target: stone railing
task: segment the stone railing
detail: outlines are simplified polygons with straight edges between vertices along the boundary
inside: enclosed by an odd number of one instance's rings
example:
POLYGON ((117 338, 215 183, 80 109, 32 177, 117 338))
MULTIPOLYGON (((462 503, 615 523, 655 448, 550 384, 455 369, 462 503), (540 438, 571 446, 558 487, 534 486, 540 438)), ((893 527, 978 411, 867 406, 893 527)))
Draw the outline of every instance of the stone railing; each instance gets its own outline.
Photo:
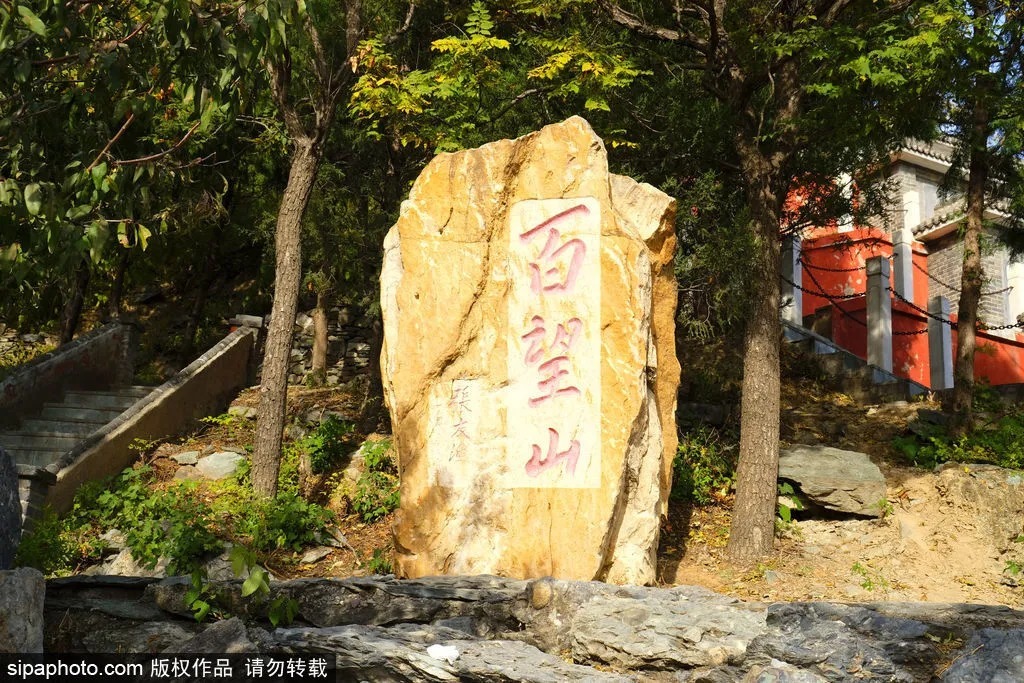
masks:
MULTIPOLYGON (((57 477, 46 493, 46 503, 59 512, 70 509, 76 489, 84 482, 111 476, 131 464, 138 454, 128 447, 137 439, 150 440, 180 433, 198 418, 221 411, 239 390, 250 383, 256 329, 244 327, 234 331, 188 366, 104 427, 45 469, 57 477)), ((19 471, 19 477, 27 476, 19 471)))

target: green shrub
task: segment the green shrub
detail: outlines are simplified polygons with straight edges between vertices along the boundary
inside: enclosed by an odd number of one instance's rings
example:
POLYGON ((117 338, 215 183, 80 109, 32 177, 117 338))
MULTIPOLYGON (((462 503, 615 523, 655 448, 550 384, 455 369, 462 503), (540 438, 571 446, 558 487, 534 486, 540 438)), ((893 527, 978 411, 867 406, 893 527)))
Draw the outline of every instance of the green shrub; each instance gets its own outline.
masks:
POLYGON ((364 461, 366 466, 366 470, 370 472, 383 472, 395 474, 397 470, 391 439, 382 439, 377 441, 367 441, 363 446, 364 461))
POLYGON ((23 534, 15 558, 16 565, 22 567, 33 567, 47 576, 64 575, 71 573, 82 559, 82 554, 71 536, 65 529, 57 514, 50 508, 46 508, 42 517, 37 520, 31 532, 23 534))
POLYGON ((382 575, 393 574, 393 565, 390 558, 384 549, 378 548, 374 550, 373 555, 367 563, 367 567, 371 573, 382 575))
POLYGON ((185 482, 165 490, 151 490, 153 474, 148 465, 125 470, 108 485, 84 486, 77 496, 72 510, 63 523, 65 531, 98 532, 97 525, 103 529, 118 528, 125 534, 125 541, 135 561, 152 569, 163 555, 169 559, 168 571, 173 574, 189 572, 199 564, 204 556, 220 550, 222 545, 211 530, 213 514, 211 508, 197 496, 194 482, 185 482))
POLYGON ((333 519, 333 513, 316 504, 308 502, 293 491, 282 491, 271 501, 250 500, 236 523, 236 532, 251 539, 251 546, 258 550, 269 551, 284 548, 299 551, 303 546, 314 542, 318 534, 323 532, 333 519))
POLYGON ((915 466, 930 468, 944 462, 976 462, 996 464, 1002 467, 1018 469, 1024 468, 1024 408, 1018 408, 999 418, 993 423, 977 427, 973 432, 954 438, 938 426, 929 426, 919 429, 920 433, 896 437, 892 443, 893 447, 915 466))
POLYGON ((700 505, 707 505, 728 494, 733 482, 736 464, 735 453, 735 444, 724 444, 721 432, 711 427, 701 426, 682 435, 673 464, 673 477, 672 497, 681 500, 688 500, 700 505))
POLYGON ((319 474, 330 471, 351 450, 354 427, 352 423, 339 419, 333 416, 328 416, 306 437, 301 440, 301 445, 309 453, 312 471, 319 474))
POLYGON ((353 509, 363 521, 369 523, 374 522, 392 512, 399 506, 399 481, 397 476, 383 471, 373 471, 369 469, 360 476, 356 484, 356 490, 351 500, 353 509))

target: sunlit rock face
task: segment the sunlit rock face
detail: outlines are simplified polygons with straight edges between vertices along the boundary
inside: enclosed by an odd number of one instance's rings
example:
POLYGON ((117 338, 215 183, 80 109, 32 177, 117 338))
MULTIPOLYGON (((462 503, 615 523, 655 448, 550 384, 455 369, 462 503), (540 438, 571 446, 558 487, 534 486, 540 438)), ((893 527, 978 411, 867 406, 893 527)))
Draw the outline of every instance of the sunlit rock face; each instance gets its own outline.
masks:
POLYGON ((675 284, 672 268, 675 245, 673 200, 653 187, 608 172, 605 147, 585 120, 575 117, 526 136, 436 158, 422 171, 387 238, 381 284, 385 339, 381 368, 401 467, 401 506, 395 525, 397 574, 408 577, 450 573, 602 580, 641 584, 654 582, 659 520, 666 503, 676 442, 674 416, 679 370, 674 347, 675 284))

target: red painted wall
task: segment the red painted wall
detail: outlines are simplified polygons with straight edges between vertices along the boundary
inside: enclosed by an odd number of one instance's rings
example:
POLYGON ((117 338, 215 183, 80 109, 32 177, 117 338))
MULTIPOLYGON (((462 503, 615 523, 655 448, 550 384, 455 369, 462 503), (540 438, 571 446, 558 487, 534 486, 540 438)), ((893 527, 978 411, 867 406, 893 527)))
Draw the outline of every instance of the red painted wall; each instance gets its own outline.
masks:
MULTIPOLYGON (((925 386, 930 386, 930 361, 926 318, 903 302, 894 299, 892 306, 892 323, 894 333, 916 331, 915 335, 893 335, 893 372, 898 376, 910 379, 925 386)), ((977 335, 978 349, 975 356, 975 378, 992 385, 1024 383, 1024 341, 1010 340, 980 331, 977 335)), ((841 347, 863 359, 867 358, 867 337, 865 324, 866 297, 861 297, 831 304, 831 337, 841 347)), ((952 344, 954 358, 958 341, 957 332, 952 330, 952 344)), ((957 316, 950 316, 954 322, 957 316)))
MULTIPOLYGON (((889 237, 883 230, 872 228, 859 228, 848 232, 827 234, 804 240, 801 246, 802 259, 804 263, 803 286, 806 290, 821 291, 832 296, 864 293, 866 288, 865 264, 867 259, 876 256, 891 257, 893 247, 889 237)), ((923 244, 915 242, 912 247, 913 261, 915 265, 913 302, 923 308, 927 307, 928 293, 928 280, 918 268, 927 271, 927 252, 923 244)), ((828 299, 805 292, 803 296, 803 316, 809 315, 819 308, 828 304, 828 299)))

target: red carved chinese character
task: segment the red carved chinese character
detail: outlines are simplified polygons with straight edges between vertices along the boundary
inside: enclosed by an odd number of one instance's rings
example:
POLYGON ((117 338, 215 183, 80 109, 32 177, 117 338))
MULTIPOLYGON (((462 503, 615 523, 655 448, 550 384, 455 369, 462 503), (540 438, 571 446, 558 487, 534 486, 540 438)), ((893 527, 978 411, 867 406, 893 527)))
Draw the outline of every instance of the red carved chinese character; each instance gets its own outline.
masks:
POLYGON ((586 206, 581 204, 559 213, 520 235, 520 240, 527 244, 547 233, 546 241, 537 259, 529 264, 531 275, 531 290, 538 295, 545 292, 565 293, 573 289, 581 269, 586 252, 586 245, 581 239, 572 239, 562 243, 560 231, 554 226, 578 214, 587 215, 591 212, 586 206))
POLYGON ((573 318, 565 323, 559 323, 556 329, 554 341, 550 347, 544 344, 547 336, 544 317, 534 315, 531 320, 533 328, 520 338, 528 342, 528 348, 524 356, 525 361, 529 366, 537 363, 553 349, 563 353, 568 352, 575 344, 583 327, 582 321, 578 318, 573 318))
POLYGON ((569 448, 564 451, 558 452, 559 433, 554 429, 548 427, 549 437, 549 443, 547 453, 543 460, 540 458, 541 448, 537 444, 532 445, 532 456, 524 468, 528 476, 537 477, 544 471, 553 467, 564 461, 566 463, 565 468, 568 473, 573 476, 580 452, 580 442, 574 439, 570 443, 569 448))
POLYGON ((533 407, 545 401, 561 395, 569 394, 580 395, 582 391, 574 385, 562 386, 562 378, 571 374, 562 366, 570 361, 568 356, 557 356, 541 364, 538 369, 545 377, 536 384, 543 394, 529 399, 529 405, 533 407))
POLYGON ((559 395, 572 394, 581 394, 580 390, 574 386, 562 386, 563 378, 571 373, 563 366, 569 362, 568 352, 575 344, 584 325, 579 318, 573 318, 565 323, 560 323, 555 330, 554 340, 550 346, 546 344, 547 333, 544 319, 540 316, 535 316, 530 320, 534 327, 520 338, 529 343, 523 358, 528 365, 539 364, 538 369, 543 376, 537 383, 542 394, 529 399, 529 404, 533 406, 559 395))

